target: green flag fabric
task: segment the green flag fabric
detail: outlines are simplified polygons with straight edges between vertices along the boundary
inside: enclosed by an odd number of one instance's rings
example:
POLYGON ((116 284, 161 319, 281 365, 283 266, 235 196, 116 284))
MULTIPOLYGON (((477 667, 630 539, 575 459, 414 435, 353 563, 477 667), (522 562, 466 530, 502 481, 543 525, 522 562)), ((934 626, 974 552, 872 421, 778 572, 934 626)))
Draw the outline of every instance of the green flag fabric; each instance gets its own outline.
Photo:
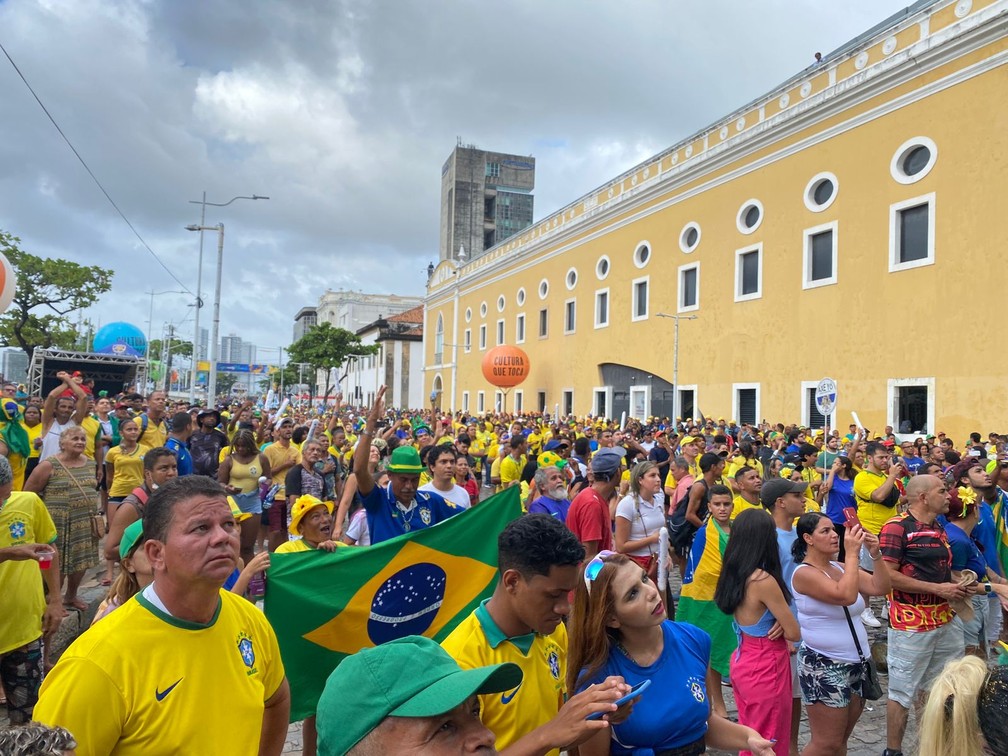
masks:
POLYGON ((268 575, 264 612, 275 631, 292 693, 291 722, 313 715, 327 678, 343 658, 360 650, 409 635, 424 635, 440 642, 485 598, 492 594, 497 574, 497 537, 506 525, 521 514, 518 487, 513 487, 446 521, 369 547, 340 548, 333 552, 317 551, 272 554, 268 575))

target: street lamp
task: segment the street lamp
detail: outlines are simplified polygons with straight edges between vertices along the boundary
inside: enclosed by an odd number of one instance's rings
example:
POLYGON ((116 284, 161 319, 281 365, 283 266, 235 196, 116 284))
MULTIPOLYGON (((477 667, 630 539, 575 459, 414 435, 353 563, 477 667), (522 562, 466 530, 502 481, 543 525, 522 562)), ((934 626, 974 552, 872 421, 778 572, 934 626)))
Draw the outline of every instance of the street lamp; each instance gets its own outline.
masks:
POLYGON ((675 320, 674 332, 673 382, 674 389, 673 402, 673 425, 680 414, 680 393, 678 381, 678 356, 679 334, 679 319, 692 320, 698 319, 696 315, 690 315, 668 314, 659 312, 656 316, 675 320))
POLYGON ((150 309, 148 321, 147 342, 147 352, 145 356, 149 361, 150 355, 150 345, 152 333, 152 324, 154 297, 159 295, 172 294, 188 294, 191 292, 180 290, 152 291, 152 290, 148 292, 143 292, 150 296, 150 309))
POLYGON ((186 230, 193 231, 199 231, 214 230, 218 232, 218 248, 215 287, 213 322, 210 347, 208 383, 208 407, 213 408, 216 403, 216 378, 218 354, 221 285, 223 256, 224 230, 224 223, 219 223, 215 226, 192 225, 186 226, 186 230))
MULTIPOLYGON (((200 341, 200 310, 203 304, 201 287, 202 275, 203 243, 203 232, 201 227, 199 239, 199 253, 197 287, 194 323, 193 354, 191 371, 190 404, 195 404, 196 379, 199 355, 198 348, 200 341)), ((207 205, 219 207, 225 207, 239 199, 258 200, 262 199, 269 200, 269 196, 262 196, 254 194, 250 196, 237 196, 225 203, 213 203, 206 200, 205 190, 201 200, 195 201, 191 200, 189 203, 201 205, 201 217, 199 226, 203 227, 205 223, 205 209, 207 205)), ((208 404, 210 399, 208 394, 208 404)))

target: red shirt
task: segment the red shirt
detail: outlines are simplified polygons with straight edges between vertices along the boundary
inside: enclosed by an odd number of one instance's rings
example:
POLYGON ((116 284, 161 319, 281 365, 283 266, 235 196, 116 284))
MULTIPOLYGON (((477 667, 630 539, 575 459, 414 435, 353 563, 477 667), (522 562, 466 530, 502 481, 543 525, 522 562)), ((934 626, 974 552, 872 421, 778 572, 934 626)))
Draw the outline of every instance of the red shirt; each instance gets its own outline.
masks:
POLYGON ((613 549, 613 531, 608 504, 591 486, 580 491, 571 504, 566 521, 567 527, 571 530, 581 543, 598 541, 598 551, 613 549))

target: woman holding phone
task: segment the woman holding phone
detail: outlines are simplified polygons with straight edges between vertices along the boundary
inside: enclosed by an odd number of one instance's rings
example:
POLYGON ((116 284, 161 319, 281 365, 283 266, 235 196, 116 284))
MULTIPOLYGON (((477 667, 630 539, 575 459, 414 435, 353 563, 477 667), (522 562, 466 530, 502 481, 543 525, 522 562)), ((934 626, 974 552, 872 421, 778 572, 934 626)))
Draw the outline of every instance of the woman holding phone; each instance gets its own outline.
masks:
MULTIPOLYGON (((567 678, 569 692, 578 692, 617 674, 633 687, 648 679, 653 683, 649 691, 642 691, 626 719, 596 733, 578 747, 581 756, 628 755, 642 752, 686 756, 703 753, 707 747, 736 751, 747 750, 759 756, 773 756, 773 744, 753 728, 733 723, 711 711, 705 679, 711 648, 710 635, 691 625, 670 621, 656 584, 649 580, 645 571, 625 555, 603 550, 587 564, 577 588, 569 626, 567 678)), ((763 518, 773 524, 765 514, 756 513, 763 518)))
POLYGON ((809 719, 811 739, 803 755, 844 753, 850 735, 864 708, 863 686, 867 669, 861 654, 870 655, 870 646, 861 615, 866 606, 864 596, 885 595, 891 588, 889 570, 882 566, 878 537, 863 529, 855 520, 844 529, 845 557, 842 563, 834 560, 840 541, 831 518, 818 513, 808 513, 798 519, 792 553, 797 564, 791 583, 803 639, 798 651, 799 686, 809 719), (873 574, 859 568, 859 555, 863 544, 878 567, 873 574))

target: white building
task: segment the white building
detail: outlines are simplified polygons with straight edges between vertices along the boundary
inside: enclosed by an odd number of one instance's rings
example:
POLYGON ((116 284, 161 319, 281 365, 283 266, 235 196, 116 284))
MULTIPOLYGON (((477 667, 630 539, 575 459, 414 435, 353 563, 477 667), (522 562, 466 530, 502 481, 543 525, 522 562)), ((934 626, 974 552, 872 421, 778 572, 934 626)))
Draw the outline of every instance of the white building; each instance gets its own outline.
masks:
POLYGON ((25 383, 27 380, 28 362, 28 358, 24 351, 18 347, 4 349, 0 354, 0 373, 5 380, 17 383, 25 383))
POLYGON ((355 332, 383 317, 389 317, 423 304, 423 297, 407 297, 389 294, 368 294, 352 291, 335 291, 327 290, 320 298, 316 311, 317 323, 327 322, 336 327, 355 332))
POLYGON ((346 402, 354 406, 371 406, 379 386, 387 385, 385 401, 387 406, 419 409, 427 405, 423 393, 423 349, 422 336, 423 306, 419 305, 404 312, 376 320, 355 331, 365 345, 379 344, 378 354, 351 359, 345 382, 341 387, 346 402))

